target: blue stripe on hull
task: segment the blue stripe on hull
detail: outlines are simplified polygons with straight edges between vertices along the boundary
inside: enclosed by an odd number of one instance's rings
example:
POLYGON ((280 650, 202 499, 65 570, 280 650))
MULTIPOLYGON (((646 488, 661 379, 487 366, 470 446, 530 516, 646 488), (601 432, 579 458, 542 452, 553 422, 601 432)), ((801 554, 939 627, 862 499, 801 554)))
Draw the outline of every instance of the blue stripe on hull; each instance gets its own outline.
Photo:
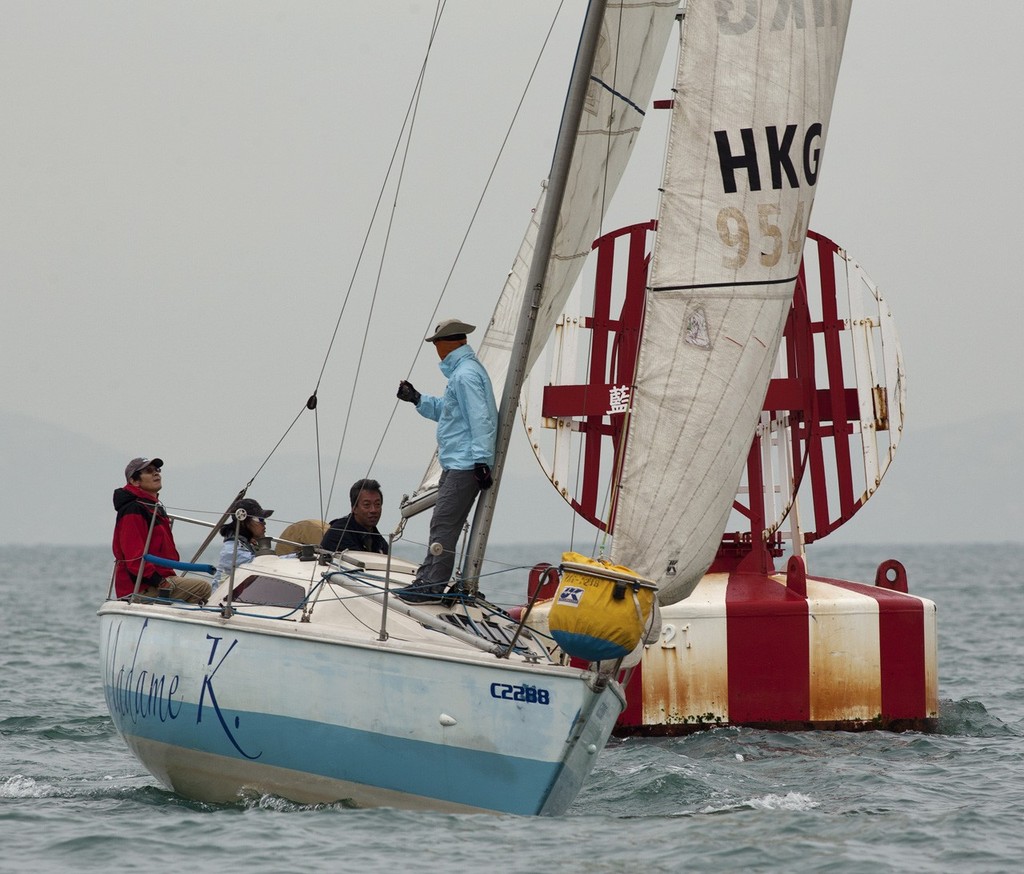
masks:
POLYGON ((115 714, 117 729, 127 737, 140 737, 182 748, 302 772, 480 808, 526 815, 538 813, 563 765, 459 747, 406 739, 289 717, 248 712, 203 710, 200 722, 198 706, 183 702, 174 719, 143 719, 136 722, 115 714), (244 726, 246 747, 235 744, 232 732, 244 726))

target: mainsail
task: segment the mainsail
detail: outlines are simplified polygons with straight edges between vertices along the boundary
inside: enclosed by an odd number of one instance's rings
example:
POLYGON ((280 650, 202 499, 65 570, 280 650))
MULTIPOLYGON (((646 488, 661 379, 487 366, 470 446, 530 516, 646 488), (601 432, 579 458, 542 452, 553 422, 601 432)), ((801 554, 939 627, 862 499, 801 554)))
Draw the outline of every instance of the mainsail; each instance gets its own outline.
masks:
POLYGON ((850 0, 824 0, 814 3, 687 3, 664 181, 616 508, 612 560, 658 582, 661 603, 672 604, 690 593, 714 558, 730 511, 768 384, 793 293, 820 168, 849 15, 850 0))
MULTIPOLYGON (((640 129, 678 8, 678 0, 643 2, 608 2, 578 133, 567 187, 560 214, 528 362, 531 366, 538 358, 591 249, 592 240, 599 234, 604 213, 625 169, 640 129)), ((544 201, 543 191, 477 353, 490 374, 496 395, 501 396, 507 373, 544 201)), ((414 495, 408 502, 407 516, 431 503, 419 499, 436 488, 440 468, 435 455, 414 495)))

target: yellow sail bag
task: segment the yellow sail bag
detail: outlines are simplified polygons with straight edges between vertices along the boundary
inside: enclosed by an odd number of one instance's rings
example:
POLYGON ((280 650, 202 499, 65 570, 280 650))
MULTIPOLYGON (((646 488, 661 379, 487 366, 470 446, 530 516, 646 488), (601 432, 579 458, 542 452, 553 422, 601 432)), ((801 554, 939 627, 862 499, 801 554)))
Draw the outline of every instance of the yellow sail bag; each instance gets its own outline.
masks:
POLYGON ((565 552, 560 567, 562 575, 549 616, 550 631, 558 645, 569 655, 589 661, 618 659, 628 654, 638 645, 650 616, 656 593, 656 585, 626 568, 590 558, 574 552, 565 552))

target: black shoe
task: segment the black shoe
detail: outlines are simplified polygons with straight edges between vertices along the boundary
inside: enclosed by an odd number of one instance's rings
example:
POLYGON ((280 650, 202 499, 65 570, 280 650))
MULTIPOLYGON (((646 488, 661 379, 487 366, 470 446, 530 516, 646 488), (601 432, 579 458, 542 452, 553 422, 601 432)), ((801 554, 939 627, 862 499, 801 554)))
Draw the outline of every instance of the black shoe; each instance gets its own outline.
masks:
POLYGON ((422 583, 414 584, 394 591, 395 596, 407 603, 420 605, 431 604, 443 604, 442 596, 444 592, 443 586, 434 586, 422 583))
POLYGON ((440 602, 446 606, 454 606, 460 604, 465 604, 470 605, 475 603, 477 595, 475 595, 461 583, 457 583, 450 588, 443 595, 440 602))

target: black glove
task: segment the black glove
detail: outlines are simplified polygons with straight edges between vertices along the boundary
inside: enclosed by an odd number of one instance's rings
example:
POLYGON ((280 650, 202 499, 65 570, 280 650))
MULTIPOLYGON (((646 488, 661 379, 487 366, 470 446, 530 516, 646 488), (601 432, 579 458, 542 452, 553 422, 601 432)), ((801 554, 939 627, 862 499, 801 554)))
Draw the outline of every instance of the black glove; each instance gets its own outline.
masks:
POLYGON ((474 466, 474 475, 481 490, 488 490, 493 484, 493 479, 490 468, 487 464, 477 462, 474 466))
POLYGON ((398 399, 418 405, 422 396, 409 381, 403 380, 400 382, 397 394, 398 399))

